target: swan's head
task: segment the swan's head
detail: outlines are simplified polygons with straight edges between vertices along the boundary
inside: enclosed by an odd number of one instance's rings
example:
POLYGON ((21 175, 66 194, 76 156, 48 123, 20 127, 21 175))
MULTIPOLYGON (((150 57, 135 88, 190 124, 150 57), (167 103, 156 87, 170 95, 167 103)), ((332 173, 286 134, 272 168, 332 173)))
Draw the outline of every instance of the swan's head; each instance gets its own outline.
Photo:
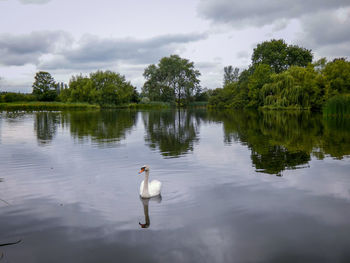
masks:
POLYGON ((149 166, 147 165, 143 165, 140 169, 139 174, 140 174, 145 171, 149 171, 149 166))
POLYGON ((139 222, 139 224, 141 227, 142 228, 148 228, 150 224, 148 223, 143 224, 139 222))

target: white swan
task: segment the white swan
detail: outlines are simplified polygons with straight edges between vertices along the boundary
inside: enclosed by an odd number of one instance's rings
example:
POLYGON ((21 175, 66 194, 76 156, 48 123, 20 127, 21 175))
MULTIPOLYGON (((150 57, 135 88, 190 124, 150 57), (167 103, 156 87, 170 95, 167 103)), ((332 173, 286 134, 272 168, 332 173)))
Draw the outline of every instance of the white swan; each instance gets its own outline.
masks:
POLYGON ((142 182, 140 186, 140 196, 143 198, 149 198, 160 195, 161 189, 161 182, 157 180, 151 180, 153 181, 149 182, 149 171, 150 170, 148 165, 143 165, 145 166, 142 166, 140 171, 139 174, 140 174, 143 172, 145 172, 145 178, 142 182))

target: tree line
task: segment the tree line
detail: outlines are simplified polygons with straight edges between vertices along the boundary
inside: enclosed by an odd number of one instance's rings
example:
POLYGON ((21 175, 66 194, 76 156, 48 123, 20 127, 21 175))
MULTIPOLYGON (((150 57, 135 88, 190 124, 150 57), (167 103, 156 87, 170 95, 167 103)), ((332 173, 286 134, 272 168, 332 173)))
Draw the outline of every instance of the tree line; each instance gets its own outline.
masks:
POLYGON ((270 108, 287 108, 320 110, 328 99, 335 97, 347 97, 350 92, 350 63, 344 58, 339 58, 332 61, 328 61, 324 58, 312 63, 313 56, 311 50, 306 49, 295 45, 288 45, 282 40, 270 40, 257 45, 253 52, 251 60, 251 65, 246 69, 240 72, 238 68, 233 69, 232 65, 224 68, 224 82, 223 87, 213 90, 209 102, 209 106, 221 108, 257 108, 261 107, 270 108))
POLYGON ((288 108, 320 110, 330 98, 335 98, 332 108, 336 109, 339 102, 350 111, 349 101, 350 85, 350 62, 343 58, 339 58, 329 62, 324 58, 313 62, 313 56, 312 51, 296 45, 289 45, 282 39, 277 40, 273 39, 260 43, 254 48, 250 66, 243 70, 230 66, 224 67, 224 81, 222 87, 211 90, 201 88, 199 78, 201 74, 195 67, 194 63, 177 55, 161 58, 158 64, 152 64, 145 68, 143 75, 146 80, 140 92, 121 74, 111 71, 97 71, 85 76, 81 74, 71 77, 69 84, 57 83, 50 73, 42 71, 36 73, 31 95, 25 96, 8 93, 1 95, 0 101, 38 100, 44 101, 82 102, 104 106, 134 103, 164 102, 174 105, 188 105, 194 102, 207 101, 209 106, 215 108, 288 108))
MULTIPOLYGON (((109 70, 105 71, 100 70, 89 74, 88 76, 81 75, 72 76, 68 85, 63 83, 57 83, 50 73, 42 71, 36 73, 34 82, 32 86, 33 90, 31 100, 34 98, 39 101, 83 102, 105 106, 113 106, 140 102, 145 103, 154 101, 161 102, 166 102, 170 104, 185 105, 191 102, 208 99, 202 91, 199 84, 200 71, 196 70, 193 63, 186 59, 181 58, 177 55, 172 55, 169 57, 165 57, 160 60, 158 65, 153 64, 147 67, 144 71, 144 75, 146 81, 140 94, 137 90, 123 75, 109 70)), ((8 99, 17 100, 18 94, 16 98, 7 94, 8 99)))

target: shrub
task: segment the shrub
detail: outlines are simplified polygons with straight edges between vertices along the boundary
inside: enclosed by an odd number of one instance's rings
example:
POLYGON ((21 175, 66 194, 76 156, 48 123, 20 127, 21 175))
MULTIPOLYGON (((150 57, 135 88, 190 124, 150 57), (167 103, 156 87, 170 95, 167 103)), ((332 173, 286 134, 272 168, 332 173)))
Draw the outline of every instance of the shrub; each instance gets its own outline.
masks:
POLYGON ((325 104, 323 110, 323 114, 326 116, 333 116, 331 115, 340 116, 350 116, 350 94, 344 94, 340 95, 337 95, 330 98, 325 104))

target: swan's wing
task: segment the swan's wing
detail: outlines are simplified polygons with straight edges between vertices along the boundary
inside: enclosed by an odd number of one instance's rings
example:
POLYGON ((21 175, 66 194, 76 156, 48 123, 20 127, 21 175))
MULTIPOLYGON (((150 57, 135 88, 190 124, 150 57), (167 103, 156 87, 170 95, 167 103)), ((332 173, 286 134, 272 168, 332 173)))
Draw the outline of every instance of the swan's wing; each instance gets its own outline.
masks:
POLYGON ((144 184, 144 180, 143 180, 140 185, 140 193, 139 191, 140 195, 142 195, 142 192, 144 184))
POLYGON ((155 196, 160 194, 161 193, 161 189, 162 183, 160 181, 156 180, 152 180, 149 184, 149 193, 151 196, 155 196))

